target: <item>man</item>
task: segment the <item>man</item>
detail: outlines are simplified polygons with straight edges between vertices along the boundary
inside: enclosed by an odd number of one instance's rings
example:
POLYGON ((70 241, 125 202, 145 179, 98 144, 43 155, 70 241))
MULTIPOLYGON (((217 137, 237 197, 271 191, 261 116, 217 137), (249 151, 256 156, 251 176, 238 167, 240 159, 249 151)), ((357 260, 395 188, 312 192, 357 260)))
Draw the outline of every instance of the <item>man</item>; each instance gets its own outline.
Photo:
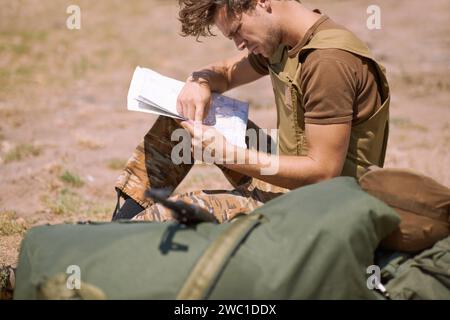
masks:
MULTIPOLYGON (((273 175, 261 175, 262 166, 277 156, 252 150, 233 150, 243 152, 245 161, 257 155, 259 163, 226 163, 219 166, 236 189, 229 191, 201 191, 172 197, 199 205, 215 214, 220 221, 227 221, 240 212, 248 213, 267 201, 292 189, 342 175, 358 177, 371 165, 383 166, 388 135, 389 90, 383 67, 375 62, 366 46, 350 32, 316 10, 311 12, 297 0, 180 0, 180 17, 183 34, 197 37, 210 35, 213 24, 228 38, 234 41, 241 53, 232 58, 209 65, 191 74, 178 97, 177 110, 190 120, 200 121, 207 115, 212 91, 221 93, 269 75, 272 81, 278 117, 278 172, 273 175)), ((116 191, 127 200, 121 209, 116 211, 114 219, 131 218, 163 221, 171 218, 169 210, 145 197, 144 192, 148 187, 175 189, 192 167, 188 164, 174 165, 169 156, 176 142, 170 140, 171 132, 181 126, 190 132, 194 145, 207 146, 213 150, 221 145, 198 133, 205 129, 195 131, 193 121, 177 122, 168 118, 160 117, 137 148, 117 182, 116 191)))

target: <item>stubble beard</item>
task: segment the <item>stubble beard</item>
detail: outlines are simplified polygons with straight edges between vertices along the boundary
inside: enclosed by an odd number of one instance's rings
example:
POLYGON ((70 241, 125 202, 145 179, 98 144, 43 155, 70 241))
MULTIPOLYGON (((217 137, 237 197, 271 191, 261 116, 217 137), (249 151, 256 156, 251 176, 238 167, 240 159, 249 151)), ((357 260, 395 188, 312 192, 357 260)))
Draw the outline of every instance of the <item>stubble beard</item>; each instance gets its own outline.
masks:
POLYGON ((268 31, 266 39, 266 44, 263 50, 262 54, 267 58, 268 58, 273 55, 278 48, 281 43, 281 33, 277 30, 271 27, 268 31))

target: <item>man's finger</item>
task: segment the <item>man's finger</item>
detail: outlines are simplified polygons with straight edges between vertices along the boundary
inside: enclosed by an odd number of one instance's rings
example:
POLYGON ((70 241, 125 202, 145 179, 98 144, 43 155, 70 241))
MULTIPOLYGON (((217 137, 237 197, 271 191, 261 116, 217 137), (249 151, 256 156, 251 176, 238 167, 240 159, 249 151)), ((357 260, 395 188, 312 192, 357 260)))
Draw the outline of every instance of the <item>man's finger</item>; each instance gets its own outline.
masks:
POLYGON ((194 134, 194 124, 192 120, 186 120, 188 121, 184 121, 180 122, 180 125, 191 134, 192 137, 194 134))
POLYGON ((203 122, 204 110, 204 108, 206 107, 197 105, 195 109, 195 113, 194 116, 195 121, 203 122))
POLYGON ((196 110, 197 107, 195 105, 191 105, 188 109, 188 114, 186 116, 188 119, 193 120, 194 120, 195 116, 196 110))
POLYGON ((210 98, 208 102, 200 108, 196 108, 195 121, 199 121, 203 123, 203 121, 207 116, 211 108, 212 102, 212 98, 210 98))
POLYGON ((185 103, 184 105, 183 103, 183 115, 185 118, 189 118, 188 115, 189 110, 189 106, 185 103))

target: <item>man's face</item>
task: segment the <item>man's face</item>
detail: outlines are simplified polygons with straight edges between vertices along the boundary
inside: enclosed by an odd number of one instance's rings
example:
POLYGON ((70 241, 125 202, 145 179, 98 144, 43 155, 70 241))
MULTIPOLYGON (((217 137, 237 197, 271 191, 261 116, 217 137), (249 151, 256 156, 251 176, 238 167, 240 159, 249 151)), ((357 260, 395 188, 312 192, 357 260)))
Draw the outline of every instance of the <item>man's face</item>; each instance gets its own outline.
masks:
POLYGON ((274 53, 280 44, 281 40, 281 30, 274 24, 270 14, 262 7, 258 3, 255 9, 238 15, 228 15, 226 7, 218 9, 214 19, 214 23, 227 38, 234 40, 238 50, 242 50, 246 48, 255 54, 261 54, 268 58, 274 53))

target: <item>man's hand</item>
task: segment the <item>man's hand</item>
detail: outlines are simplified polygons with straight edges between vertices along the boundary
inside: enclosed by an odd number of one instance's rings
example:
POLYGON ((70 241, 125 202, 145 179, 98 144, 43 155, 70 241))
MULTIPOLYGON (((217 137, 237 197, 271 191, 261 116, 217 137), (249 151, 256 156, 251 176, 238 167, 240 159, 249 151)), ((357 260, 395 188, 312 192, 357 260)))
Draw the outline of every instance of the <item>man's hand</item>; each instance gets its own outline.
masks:
POLYGON ((193 156, 196 160, 203 161, 207 163, 217 163, 222 164, 228 162, 233 162, 235 159, 237 147, 229 143, 224 136, 213 127, 204 125, 199 122, 195 122, 190 120, 180 122, 180 125, 189 132, 192 137, 192 146, 193 156))
POLYGON ((187 80, 178 97, 177 102, 177 111, 183 116, 189 119, 202 122, 208 113, 210 107, 211 101, 211 89, 208 81, 202 78, 194 72, 187 80))
POLYGON ((211 103, 212 92, 216 92, 221 94, 228 90, 236 87, 256 80, 264 76, 257 72, 251 65, 248 58, 247 53, 243 52, 235 56, 230 58, 204 67, 200 70, 195 72, 188 78, 177 99, 177 111, 186 118, 197 121, 203 121, 208 114, 211 103))

